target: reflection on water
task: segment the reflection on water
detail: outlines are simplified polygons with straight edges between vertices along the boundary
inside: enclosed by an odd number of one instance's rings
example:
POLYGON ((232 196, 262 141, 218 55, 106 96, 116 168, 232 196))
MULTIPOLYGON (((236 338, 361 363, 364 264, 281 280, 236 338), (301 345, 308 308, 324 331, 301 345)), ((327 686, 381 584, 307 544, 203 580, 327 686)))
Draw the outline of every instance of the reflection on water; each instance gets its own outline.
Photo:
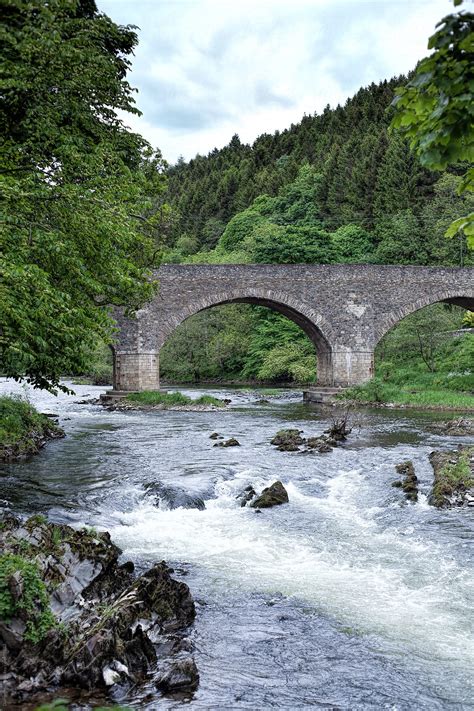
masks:
MULTIPOLYGON (((48 511, 53 520, 107 528, 126 556, 143 565, 164 558, 177 566, 199 602, 194 634, 202 685, 190 705, 195 708, 290 709, 310 707, 346 709, 470 709, 474 690, 471 673, 474 663, 472 594, 474 510, 436 511, 426 503, 433 475, 426 455, 434 448, 453 445, 449 439, 429 431, 429 424, 441 414, 383 411, 356 413, 354 430, 347 444, 327 454, 281 453, 268 443, 280 427, 295 427, 317 436, 328 426, 332 412, 300 405, 299 393, 290 392, 262 406, 258 392, 217 391, 233 401, 226 412, 112 413, 92 405, 78 405, 76 401, 103 389, 77 385, 75 397, 31 393, 42 409, 59 413, 69 434, 27 463, 5 466, 1 471, 2 497, 13 510, 25 513, 48 511), (235 498, 250 483, 259 488, 280 477, 289 491, 290 504, 259 514, 239 506, 235 498), (144 488, 148 482, 161 482, 206 500, 206 510, 162 507, 144 488), (391 488, 397 462, 412 458, 420 481, 421 495, 418 504, 407 504, 399 490, 391 488), (241 447, 214 448, 209 436, 214 430, 239 439, 241 447)), ((184 702, 151 698, 144 689, 125 701, 137 708, 176 708, 184 702)), ((3 382, 0 389, 9 390, 13 385, 3 382)))

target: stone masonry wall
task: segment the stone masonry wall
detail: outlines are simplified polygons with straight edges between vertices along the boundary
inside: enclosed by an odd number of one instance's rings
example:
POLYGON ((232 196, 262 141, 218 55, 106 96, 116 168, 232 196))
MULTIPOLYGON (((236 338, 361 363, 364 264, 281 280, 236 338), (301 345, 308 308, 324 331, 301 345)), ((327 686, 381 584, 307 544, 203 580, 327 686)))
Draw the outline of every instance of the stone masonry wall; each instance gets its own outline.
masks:
POLYGON ((278 310, 300 325, 314 343, 318 357, 318 383, 328 385, 349 385, 364 382, 373 376, 373 350, 381 337, 401 319, 423 306, 440 301, 459 304, 474 310, 474 269, 368 265, 165 265, 155 273, 160 285, 157 296, 131 320, 117 316, 120 332, 116 347, 118 368, 115 386, 119 389, 149 389, 158 383, 158 351, 180 323, 193 314, 215 305, 233 302, 255 303, 278 310))

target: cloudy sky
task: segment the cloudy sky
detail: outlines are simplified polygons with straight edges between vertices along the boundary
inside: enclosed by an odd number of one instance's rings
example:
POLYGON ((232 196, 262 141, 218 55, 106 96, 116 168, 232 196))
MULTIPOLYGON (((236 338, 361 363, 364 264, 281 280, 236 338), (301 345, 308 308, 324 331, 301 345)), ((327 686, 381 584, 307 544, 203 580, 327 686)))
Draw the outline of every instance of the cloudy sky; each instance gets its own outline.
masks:
POLYGON ((233 0, 97 0, 99 8, 119 23, 137 25, 140 39, 129 81, 138 89, 137 104, 143 114, 142 118, 128 117, 126 122, 160 149, 167 160, 173 163, 180 154, 187 159, 227 144, 235 132, 243 142, 251 142, 263 132, 271 133, 297 123, 304 114, 319 112, 328 104, 335 106, 367 84, 407 72, 426 54, 427 39, 439 19, 453 10, 449 0, 233 0))

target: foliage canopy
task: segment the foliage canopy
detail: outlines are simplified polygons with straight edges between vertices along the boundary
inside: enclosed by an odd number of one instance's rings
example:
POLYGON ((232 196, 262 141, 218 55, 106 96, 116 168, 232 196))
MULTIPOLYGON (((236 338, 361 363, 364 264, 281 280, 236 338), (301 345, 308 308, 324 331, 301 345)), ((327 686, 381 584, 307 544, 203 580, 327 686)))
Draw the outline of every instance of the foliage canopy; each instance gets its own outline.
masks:
POLYGON ((1 287, 2 321, 0 337, 2 373, 50 389, 59 386, 60 375, 86 369, 87 357, 98 337, 111 340, 112 322, 107 307, 123 305, 133 309, 152 295, 154 287, 148 278, 150 265, 155 261, 155 218, 149 217, 152 201, 164 188, 163 161, 141 137, 127 130, 117 111, 137 112, 126 75, 137 39, 133 28, 119 26, 97 10, 94 0, 10 0, 3 8, 1 35, 5 56, 0 75, 0 121, 2 128, 2 154, 0 168, 2 211, 1 233, 3 282, 1 287))
MULTIPOLYGON (((429 40, 428 48, 434 52, 420 62, 413 77, 406 86, 398 89, 393 104, 397 110, 391 124, 410 140, 410 145, 417 153, 423 165, 431 169, 441 170, 452 164, 464 161, 474 163, 474 13, 460 12, 446 16, 437 26, 437 30, 429 40)), ((458 230, 463 230, 468 238, 469 245, 474 249, 474 212, 453 222, 447 232, 447 236, 454 236, 458 230)), ((474 170, 471 165, 467 171, 460 190, 474 191, 474 170)), ((463 0, 455 0, 455 5, 460 5, 463 0)))

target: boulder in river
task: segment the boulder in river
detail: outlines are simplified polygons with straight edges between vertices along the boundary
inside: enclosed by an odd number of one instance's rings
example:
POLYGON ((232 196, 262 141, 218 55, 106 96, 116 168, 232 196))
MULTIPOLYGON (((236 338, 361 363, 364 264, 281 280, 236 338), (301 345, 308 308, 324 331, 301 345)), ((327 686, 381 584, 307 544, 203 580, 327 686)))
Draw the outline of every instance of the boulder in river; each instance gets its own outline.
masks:
POLYGON ((322 435, 318 437, 311 437, 306 440, 306 447, 310 450, 316 450, 320 453, 325 453, 330 452, 337 443, 332 440, 325 435, 322 435))
POLYGON ((187 492, 181 488, 159 482, 150 482, 145 485, 147 493, 157 498, 166 508, 173 509, 180 508, 204 510, 206 508, 204 500, 197 494, 187 492))
POLYGON ((415 472, 413 463, 409 460, 408 460, 395 466, 396 470, 403 478, 402 480, 392 482, 392 486, 401 488, 406 495, 407 499, 413 501, 417 501, 418 497, 418 479, 415 472))
POLYGON ((213 432, 209 437, 209 439, 215 440, 219 439, 223 439, 223 435, 217 432, 213 432))
POLYGON ((429 499, 429 503, 438 508, 447 508, 467 506, 474 507, 474 446, 470 447, 461 447, 453 451, 434 451, 428 456, 434 471, 434 483, 429 499))
POLYGON ((227 447, 240 446, 240 442, 236 439, 235 438, 231 438, 223 442, 218 442, 213 445, 215 447, 227 447))
POLYGON ((111 542, 109 534, 49 523, 42 517, 36 516, 24 521, 12 516, 2 518, 0 533, 0 596, 4 612, 0 627, 0 690, 6 706, 20 703, 33 693, 60 692, 61 687, 76 687, 89 690, 126 688, 152 678, 159 689, 192 691, 197 687, 199 676, 192 656, 190 643, 183 633, 195 616, 195 608, 188 586, 171 578, 172 570, 162 561, 136 578, 133 563, 119 564, 120 549, 111 542))
POLYGON ((277 447, 279 451, 299 451, 299 446, 305 443, 305 439, 301 435, 303 430, 293 429, 283 429, 278 431, 271 441, 271 444, 277 447))
POLYGON ((283 504, 289 502, 288 494, 281 481, 276 481, 270 486, 264 489, 260 495, 253 501, 249 504, 253 508, 267 508, 283 504))

